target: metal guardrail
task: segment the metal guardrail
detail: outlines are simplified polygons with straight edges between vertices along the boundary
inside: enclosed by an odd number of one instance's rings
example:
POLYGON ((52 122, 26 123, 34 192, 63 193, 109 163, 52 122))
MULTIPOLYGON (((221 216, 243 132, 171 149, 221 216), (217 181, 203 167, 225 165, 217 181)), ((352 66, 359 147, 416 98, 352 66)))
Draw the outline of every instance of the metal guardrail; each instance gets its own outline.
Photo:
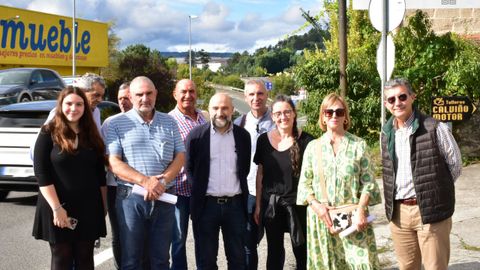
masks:
POLYGON ((232 91, 239 92, 243 94, 244 93, 244 89, 242 89, 230 86, 222 85, 211 83, 207 83, 207 85, 212 87, 216 89, 219 89, 228 91, 232 91))

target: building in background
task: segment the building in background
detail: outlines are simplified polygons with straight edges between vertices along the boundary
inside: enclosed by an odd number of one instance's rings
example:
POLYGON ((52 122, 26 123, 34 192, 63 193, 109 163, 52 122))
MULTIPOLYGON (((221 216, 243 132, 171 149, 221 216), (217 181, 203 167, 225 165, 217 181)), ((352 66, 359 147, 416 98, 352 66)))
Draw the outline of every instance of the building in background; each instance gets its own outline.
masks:
MULTIPOLYGON (((65 76, 72 75, 72 18, 0 5, 0 69, 19 67, 40 67, 52 69, 65 76)), ((83 74, 87 72, 100 73, 100 68, 108 66, 108 25, 104 23, 79 19, 76 19, 76 69, 76 74, 83 74)))
MULTIPOLYGON (((441 8, 435 9, 422 9, 428 16, 432 23, 432 29, 439 35, 449 32, 455 33, 480 43, 480 8, 453 8, 451 9, 441 8)), ((406 16, 408 16, 415 12, 415 10, 407 10, 406 16)))

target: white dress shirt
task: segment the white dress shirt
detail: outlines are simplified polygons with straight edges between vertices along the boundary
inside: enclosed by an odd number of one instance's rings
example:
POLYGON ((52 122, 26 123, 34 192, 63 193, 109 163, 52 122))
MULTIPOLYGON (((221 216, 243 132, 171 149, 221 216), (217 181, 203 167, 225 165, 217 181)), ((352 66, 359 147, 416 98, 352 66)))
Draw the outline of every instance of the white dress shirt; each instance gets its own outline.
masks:
POLYGON ((210 196, 221 197, 231 197, 241 193, 240 181, 237 176, 237 154, 235 150, 235 143, 233 133, 233 123, 228 130, 224 133, 217 132, 212 125, 210 129, 210 168, 209 179, 206 194, 210 196))

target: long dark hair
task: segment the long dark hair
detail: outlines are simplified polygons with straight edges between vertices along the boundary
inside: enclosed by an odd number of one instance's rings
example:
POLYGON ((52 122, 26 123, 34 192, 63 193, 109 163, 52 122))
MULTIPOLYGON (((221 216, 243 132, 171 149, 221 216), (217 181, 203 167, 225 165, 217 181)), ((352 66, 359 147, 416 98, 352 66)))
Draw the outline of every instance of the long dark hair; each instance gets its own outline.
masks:
POLYGON ((295 115, 293 122, 292 133, 294 140, 293 144, 289 151, 291 161, 292 165, 292 172, 294 177, 300 177, 301 163, 300 148, 298 143, 299 135, 299 131, 297 127, 297 112, 294 104, 291 98, 285 95, 277 95, 271 105, 271 111, 273 111, 273 106, 279 102, 283 102, 288 103, 292 110, 295 115))
POLYGON ((94 121, 92 111, 84 91, 76 87, 69 86, 61 91, 57 99, 55 117, 45 126, 46 130, 51 132, 53 141, 57 144, 62 152, 73 154, 76 152, 75 146, 76 134, 74 130, 69 126, 68 121, 62 111, 62 103, 67 96, 71 94, 75 94, 81 97, 84 103, 84 112, 79 121, 78 147, 93 148, 97 153, 99 157, 103 159, 105 152, 105 146, 94 121))

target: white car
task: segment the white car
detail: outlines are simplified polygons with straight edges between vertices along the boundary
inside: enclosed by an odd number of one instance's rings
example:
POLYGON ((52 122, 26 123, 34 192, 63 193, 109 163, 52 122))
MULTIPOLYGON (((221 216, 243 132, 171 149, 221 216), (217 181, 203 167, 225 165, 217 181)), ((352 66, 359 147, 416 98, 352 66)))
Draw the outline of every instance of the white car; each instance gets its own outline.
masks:
POLYGON ((62 76, 62 80, 63 80, 66 86, 73 86, 74 83, 76 79, 80 78, 82 76, 62 76))
MULTIPOLYGON (((32 161, 30 157, 30 146, 34 144, 38 132, 48 116, 49 112, 56 106, 56 100, 47 100, 12 104, 6 106, 0 107, 0 200, 5 199, 10 191, 35 191, 39 189, 34 174, 32 161)), ((97 105, 101 112, 101 117, 102 121, 109 116, 120 112, 118 105, 112 102, 104 101, 97 105)))

